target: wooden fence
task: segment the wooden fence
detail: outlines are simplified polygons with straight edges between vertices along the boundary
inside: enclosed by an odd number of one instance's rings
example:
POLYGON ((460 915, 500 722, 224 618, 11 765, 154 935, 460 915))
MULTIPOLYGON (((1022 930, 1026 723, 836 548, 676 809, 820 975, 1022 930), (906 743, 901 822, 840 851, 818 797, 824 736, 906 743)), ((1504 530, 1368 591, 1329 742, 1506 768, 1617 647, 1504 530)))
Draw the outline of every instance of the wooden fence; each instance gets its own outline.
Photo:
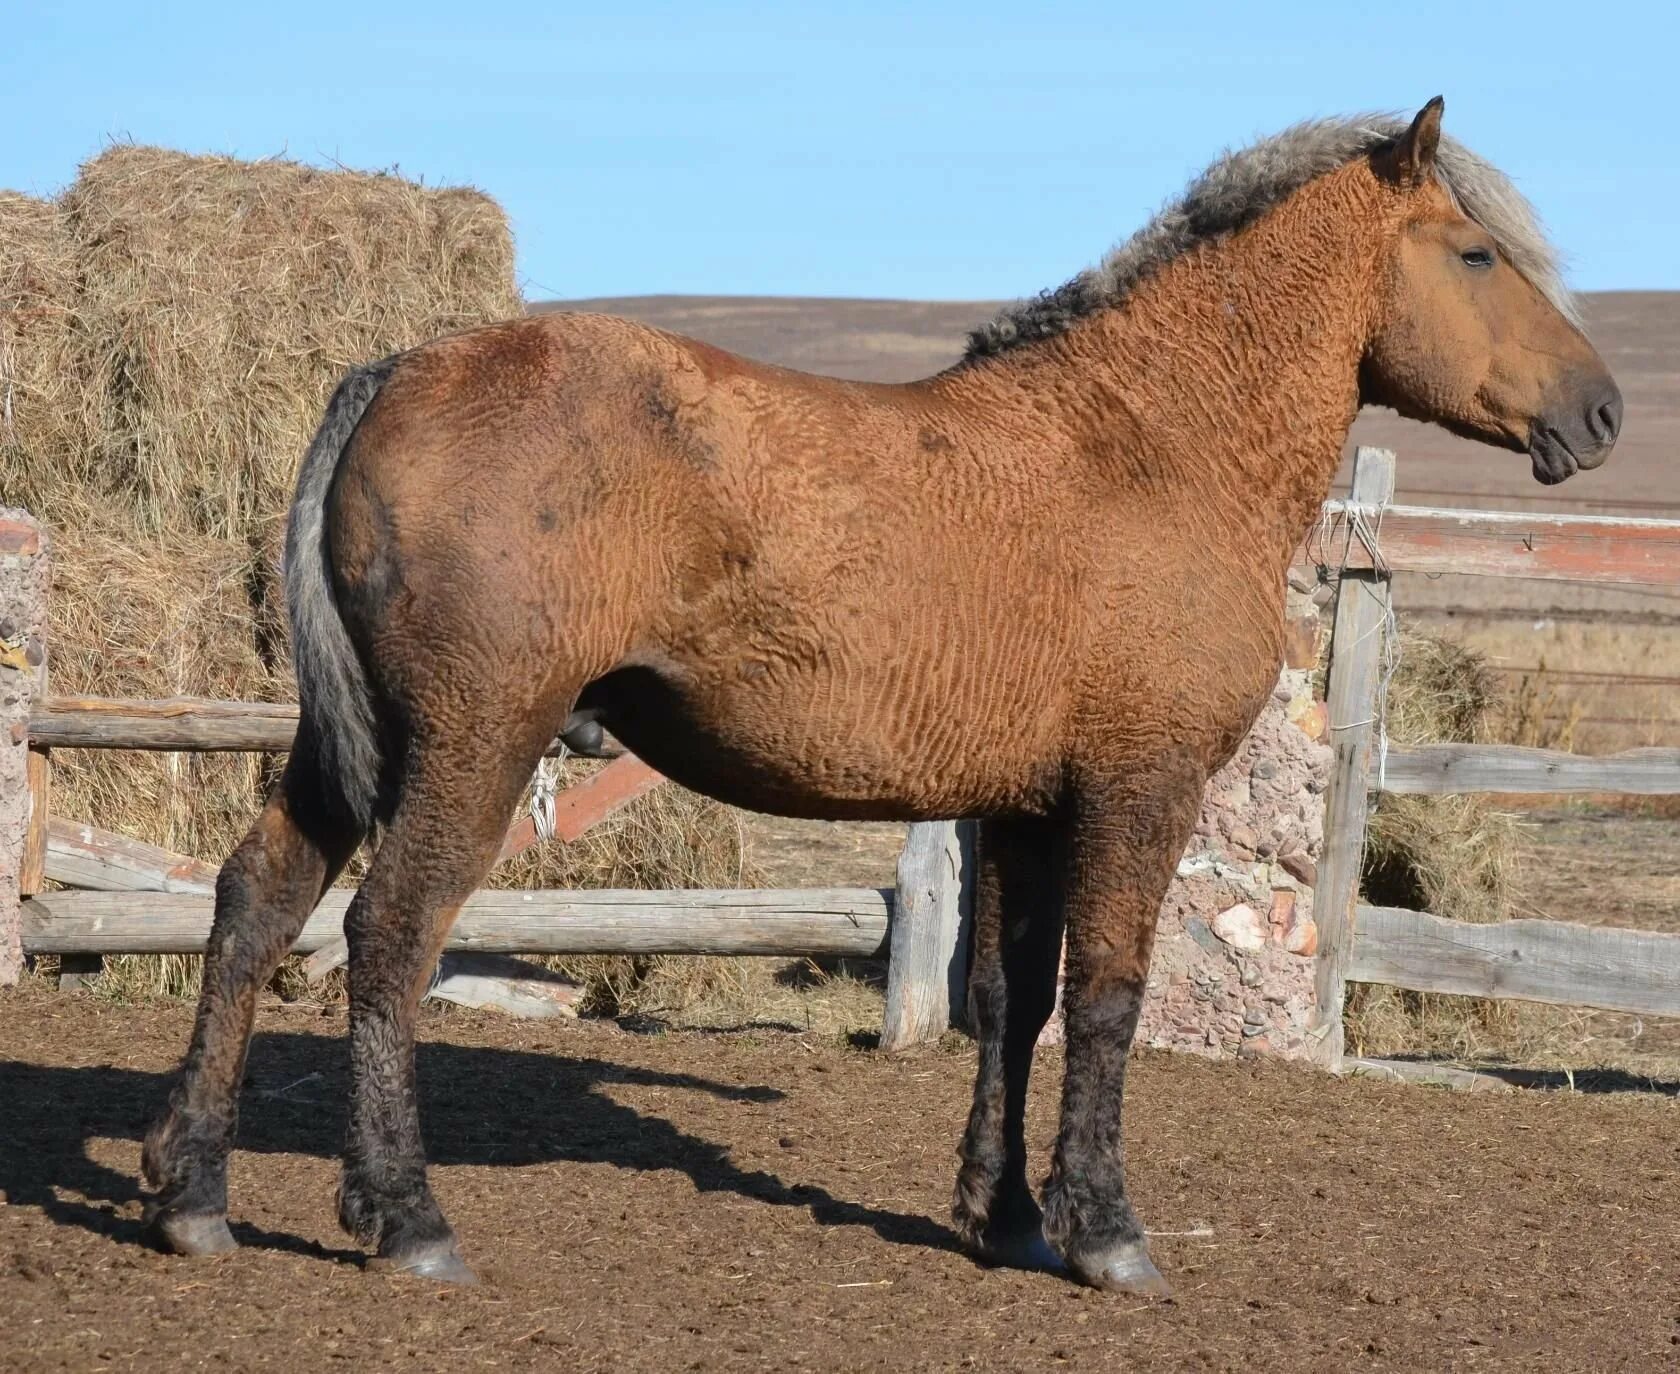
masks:
MULTIPOLYGON (((1475 927, 1424 913, 1366 906, 1356 898, 1368 810, 1375 793, 1566 792, 1680 793, 1680 750, 1639 750, 1598 758, 1516 747, 1449 744, 1384 750, 1380 740, 1381 683, 1394 572, 1465 573, 1634 585, 1680 586, 1680 522, 1392 506, 1394 455, 1362 448, 1350 501, 1331 503, 1296 563, 1339 573, 1327 702, 1334 760, 1315 898, 1317 1057, 1329 1068, 1345 1067, 1341 1011, 1347 981, 1381 982, 1418 990, 1517 998, 1680 1016, 1680 936, 1525 919, 1475 927)), ((964 1005, 973 838, 967 825, 931 823, 910 827, 893 889, 646 892, 483 891, 470 898, 450 936, 449 950, 479 956, 543 952, 886 956, 889 962, 884 1048, 901 1047, 940 1035, 964 1005)), ((211 925, 213 868, 49 814, 50 751, 68 748, 284 751, 296 730, 296 707, 196 700, 120 701, 47 696, 29 716, 31 819, 23 872, 25 952, 60 954, 72 974, 105 953, 201 951, 211 925)), ((557 799, 554 833, 568 840, 662 780, 632 756, 623 756, 557 799)), ((339 927, 348 893, 331 892, 296 944, 317 976, 344 956, 339 927)), ((508 830, 504 859, 537 842, 534 821, 526 817, 508 830)))
MULTIPOLYGON (((968 826, 947 822, 910 825, 893 888, 644 891, 482 890, 470 897, 452 928, 432 995, 534 1014, 553 1012, 552 976, 508 956, 520 954, 686 954, 882 958, 889 960, 882 1048, 895 1049, 935 1038, 960 1018, 964 1003, 972 862, 968 826)), ((299 716, 296 706, 177 698, 157 701, 42 696, 28 714, 29 820, 19 877, 21 954, 59 956, 62 986, 74 986, 112 954, 198 953, 205 948, 213 915, 215 868, 191 858, 51 814, 51 760, 55 749, 285 752, 291 745, 299 716)), ((555 797, 545 828, 558 841, 571 841, 665 779, 626 753, 555 797)), ((333 889, 305 925, 292 950, 308 956, 305 973, 314 982, 347 958, 341 923, 351 892, 333 889)), ((526 814, 508 828, 498 861, 505 861, 539 842, 535 817, 526 814)))
MULTIPOLYGON (((1392 574, 1399 572, 1474 574, 1635 585, 1680 586, 1680 522, 1500 512, 1429 510, 1392 506, 1394 456, 1384 450, 1359 450, 1350 502, 1328 505, 1319 531, 1303 550, 1301 561, 1341 572, 1331 640, 1327 706, 1334 758, 1314 911, 1319 930, 1315 1028, 1322 1063, 1340 1071, 1346 1064, 1341 1011, 1347 981, 1381 983, 1421 991, 1513 998, 1666 1016, 1680 1015, 1680 936, 1536 919, 1472 925, 1425 913, 1365 905, 1356 900, 1368 811, 1374 794, 1593 793, 1680 794, 1680 749, 1641 749, 1598 758, 1510 746, 1451 744, 1386 749, 1380 736, 1385 640, 1391 629, 1392 574)), ((1355 1059, 1353 1066, 1394 1069, 1355 1059)))

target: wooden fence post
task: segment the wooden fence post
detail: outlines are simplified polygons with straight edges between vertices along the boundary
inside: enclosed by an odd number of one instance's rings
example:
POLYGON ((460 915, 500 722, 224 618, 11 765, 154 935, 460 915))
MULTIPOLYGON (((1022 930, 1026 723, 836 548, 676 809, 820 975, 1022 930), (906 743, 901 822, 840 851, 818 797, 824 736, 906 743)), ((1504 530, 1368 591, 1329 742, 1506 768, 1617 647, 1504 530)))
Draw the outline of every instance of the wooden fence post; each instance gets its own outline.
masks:
MULTIPOLYGON (((1386 572, 1346 570, 1341 575, 1334 618, 1327 697, 1329 728, 1334 757, 1326 801, 1323 849, 1314 896, 1314 917, 1318 931, 1313 1029, 1315 1060, 1333 1071, 1341 1071, 1343 1058, 1343 1009, 1346 975, 1355 932, 1355 915, 1370 795, 1370 764, 1390 607, 1390 578, 1386 572)), ((1362 447, 1356 453, 1351 502, 1371 509, 1389 504, 1394 489, 1395 457, 1390 451, 1362 447)))
POLYGON ((48 542, 38 523, 23 510, 0 510, 0 986, 16 983, 24 970, 21 898, 38 884, 39 851, 33 842, 45 820, 38 805, 31 814, 37 762, 28 748, 28 723, 33 703, 45 695, 45 634, 50 567, 48 542))
POLYGON ((891 1051, 937 1039, 946 1029, 964 1020, 972 915, 974 825, 970 822, 930 822, 911 825, 898 864, 892 916, 886 1002, 881 1049, 891 1051))

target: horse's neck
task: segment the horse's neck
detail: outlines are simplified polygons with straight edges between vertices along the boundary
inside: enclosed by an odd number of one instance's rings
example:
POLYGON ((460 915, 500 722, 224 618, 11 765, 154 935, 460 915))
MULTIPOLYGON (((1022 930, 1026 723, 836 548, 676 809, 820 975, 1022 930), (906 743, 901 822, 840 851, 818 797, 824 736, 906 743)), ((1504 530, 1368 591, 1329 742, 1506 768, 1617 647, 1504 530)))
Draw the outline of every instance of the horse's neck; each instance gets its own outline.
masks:
POLYGON ((1212 514, 1268 543, 1284 559, 1309 527, 1330 487, 1359 402, 1358 368, 1370 329, 1381 255, 1378 216, 1353 187, 1328 177, 1246 231, 1168 264, 1121 305, 1080 321, 1037 366, 1059 364, 1080 381, 1057 389, 1070 396, 1076 438, 1114 467, 1114 480, 1141 489, 1184 495, 1212 514))

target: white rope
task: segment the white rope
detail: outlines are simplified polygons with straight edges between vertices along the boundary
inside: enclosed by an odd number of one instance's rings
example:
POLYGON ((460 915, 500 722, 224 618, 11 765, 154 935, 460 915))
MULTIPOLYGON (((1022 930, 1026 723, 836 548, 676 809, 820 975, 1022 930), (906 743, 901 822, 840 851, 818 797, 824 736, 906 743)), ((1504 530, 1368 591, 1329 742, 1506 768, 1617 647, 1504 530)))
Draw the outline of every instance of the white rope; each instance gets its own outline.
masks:
MULTIPOLYGON (((1376 574, 1388 578, 1392 572, 1381 547, 1381 523, 1387 505, 1371 505, 1349 501, 1325 502, 1313 533, 1314 559, 1321 567, 1336 567, 1339 578, 1346 571, 1349 557, 1356 543, 1364 549, 1376 574), (1339 543, 1339 556, 1329 556, 1339 543)), ((1389 688, 1401 661, 1396 611, 1390 594, 1377 632, 1381 634, 1382 670, 1378 682, 1375 717, 1356 722, 1346 722, 1336 727, 1341 729, 1374 724, 1377 738, 1377 789, 1385 788, 1389 738, 1387 724, 1389 688)))
POLYGON ((540 759, 532 780, 529 812, 538 838, 544 842, 552 840, 555 834, 555 800, 558 792, 562 763, 570 752, 562 742, 557 756, 540 759))

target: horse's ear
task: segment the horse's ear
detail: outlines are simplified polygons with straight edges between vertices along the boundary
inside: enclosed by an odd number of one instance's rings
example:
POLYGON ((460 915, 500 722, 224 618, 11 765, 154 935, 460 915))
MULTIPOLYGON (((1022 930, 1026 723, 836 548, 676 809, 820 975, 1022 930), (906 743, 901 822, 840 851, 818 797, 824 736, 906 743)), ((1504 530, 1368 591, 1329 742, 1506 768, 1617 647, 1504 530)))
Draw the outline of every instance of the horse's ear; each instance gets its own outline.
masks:
POLYGON ((1439 144, 1441 119, 1445 100, 1439 95, 1429 101, 1419 112, 1396 146, 1394 167, 1397 178, 1402 185, 1415 188, 1425 183, 1431 176, 1439 144))

